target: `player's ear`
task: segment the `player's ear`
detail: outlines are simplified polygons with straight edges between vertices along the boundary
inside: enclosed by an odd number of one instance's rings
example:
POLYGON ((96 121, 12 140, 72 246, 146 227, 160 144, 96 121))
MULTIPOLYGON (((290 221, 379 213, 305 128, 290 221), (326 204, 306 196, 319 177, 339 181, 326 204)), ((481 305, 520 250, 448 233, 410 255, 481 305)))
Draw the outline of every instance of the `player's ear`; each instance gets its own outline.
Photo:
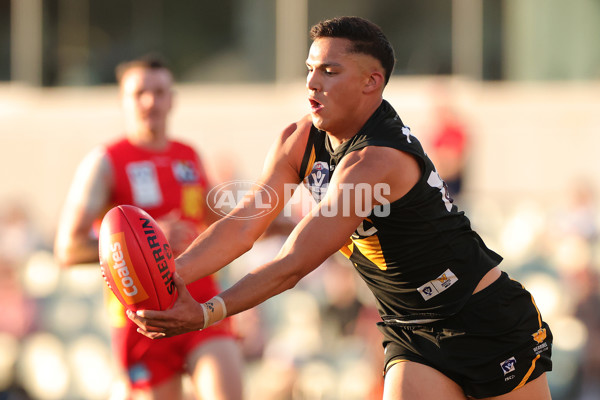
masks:
POLYGON ((373 69, 370 73, 368 77, 367 82, 364 89, 366 93, 371 93, 377 91, 382 92, 385 85, 385 77, 382 71, 377 69, 373 69))

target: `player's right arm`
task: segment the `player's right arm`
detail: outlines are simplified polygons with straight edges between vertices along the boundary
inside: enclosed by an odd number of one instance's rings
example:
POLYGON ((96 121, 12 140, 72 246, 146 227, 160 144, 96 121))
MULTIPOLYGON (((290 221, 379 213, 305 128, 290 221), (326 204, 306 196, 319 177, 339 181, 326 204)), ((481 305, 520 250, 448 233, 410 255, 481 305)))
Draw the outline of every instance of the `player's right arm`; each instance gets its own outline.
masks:
POLYGON ((65 267, 84 263, 93 263, 98 262, 98 239, 92 233, 94 222, 103 215, 106 210, 109 199, 113 178, 111 165, 105 151, 101 148, 97 148, 85 157, 78 167, 71 185, 59 219, 54 246, 54 255, 56 260, 60 265, 65 267))
POLYGON ((177 270, 187 284, 217 271, 248 251, 282 210, 288 197, 292 194, 290 189, 296 187, 300 181, 299 172, 312 123, 309 116, 283 130, 270 148, 264 164, 263 171, 255 186, 229 215, 220 219, 199 235, 183 254, 176 260, 177 270), (265 215, 263 207, 268 204, 274 210, 265 215), (273 201, 273 191, 277 194, 277 201, 273 201), (265 191, 266 186, 269 190, 265 191))

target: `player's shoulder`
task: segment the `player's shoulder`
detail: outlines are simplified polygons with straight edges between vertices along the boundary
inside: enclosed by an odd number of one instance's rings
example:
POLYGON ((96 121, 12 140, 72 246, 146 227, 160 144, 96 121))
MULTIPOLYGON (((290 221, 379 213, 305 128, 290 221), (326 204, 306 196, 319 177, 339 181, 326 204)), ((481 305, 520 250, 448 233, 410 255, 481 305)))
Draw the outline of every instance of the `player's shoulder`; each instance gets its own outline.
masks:
POLYGON ((361 165, 366 164, 372 164, 384 166, 395 159, 402 156, 403 152, 391 147, 381 146, 366 146, 364 147, 350 152, 342 159, 349 164, 355 164, 360 163, 361 165))
POLYGON ((125 137, 117 137, 107 142, 101 146, 104 150, 106 152, 112 152, 125 151, 132 146, 128 139, 125 137))
POLYGON ((370 175, 383 177, 398 171, 405 171, 408 167, 412 167, 416 162, 412 156, 405 152, 394 148, 382 146, 367 146, 362 149, 350 152, 343 159, 338 168, 338 173, 343 173, 340 171, 345 171, 352 174, 358 173, 360 174, 365 173, 370 175))
POLYGON ((280 139, 285 142, 290 140, 295 141, 303 140, 305 141, 309 134, 312 126, 312 121, 311 116, 307 114, 299 120, 294 122, 290 124, 281 132, 280 139))
POLYGON ((276 143, 278 150, 289 156, 296 158, 301 158, 307 144, 312 125, 312 120, 308 114, 299 120, 292 123, 285 127, 281 132, 278 138, 278 142, 276 143))
POLYGON ((180 139, 169 139, 169 145, 172 149, 177 150, 193 152, 196 152, 196 148, 190 143, 184 140, 180 139))

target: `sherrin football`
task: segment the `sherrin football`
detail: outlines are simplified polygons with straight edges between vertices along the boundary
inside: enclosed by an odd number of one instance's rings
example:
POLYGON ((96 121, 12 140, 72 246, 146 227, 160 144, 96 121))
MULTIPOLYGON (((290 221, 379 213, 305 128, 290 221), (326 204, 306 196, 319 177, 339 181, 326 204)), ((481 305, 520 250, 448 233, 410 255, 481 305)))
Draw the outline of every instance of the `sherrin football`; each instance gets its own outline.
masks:
POLYGON ((137 207, 129 205, 120 205, 113 208, 106 213, 101 224, 99 236, 99 249, 100 267, 105 280, 109 287, 121 303, 127 308, 133 311, 141 309, 156 310, 164 310, 169 308, 173 303, 176 297, 176 292, 173 276, 175 269, 174 258, 169 244, 164 234, 153 218, 145 211, 137 207))

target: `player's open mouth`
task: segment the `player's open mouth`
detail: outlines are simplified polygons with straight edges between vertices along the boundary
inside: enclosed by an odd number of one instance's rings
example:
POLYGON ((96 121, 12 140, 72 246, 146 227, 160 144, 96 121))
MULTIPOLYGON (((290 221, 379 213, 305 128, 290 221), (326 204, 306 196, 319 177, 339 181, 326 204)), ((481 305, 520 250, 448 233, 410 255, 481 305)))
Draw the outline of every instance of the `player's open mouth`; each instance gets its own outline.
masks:
POLYGON ((323 108, 323 105, 317 101, 313 99, 309 99, 310 104, 311 108, 311 112, 317 112, 323 108))

